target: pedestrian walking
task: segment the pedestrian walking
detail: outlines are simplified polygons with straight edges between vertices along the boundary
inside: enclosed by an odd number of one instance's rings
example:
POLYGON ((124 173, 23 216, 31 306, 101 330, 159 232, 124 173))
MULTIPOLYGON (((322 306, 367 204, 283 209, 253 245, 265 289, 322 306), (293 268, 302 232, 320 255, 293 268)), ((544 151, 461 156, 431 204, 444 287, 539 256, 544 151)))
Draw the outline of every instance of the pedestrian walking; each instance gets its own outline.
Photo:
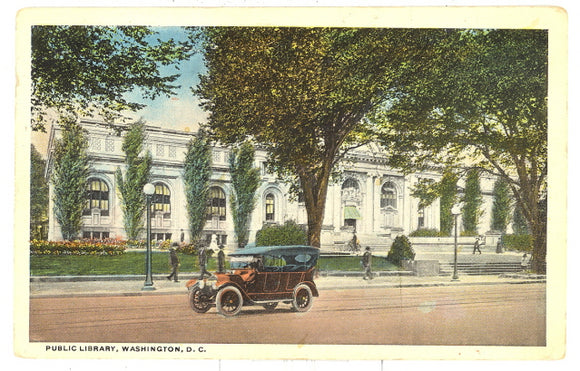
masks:
POLYGON ((217 254, 218 264, 218 273, 225 273, 225 257, 224 248, 223 244, 220 244, 219 249, 218 256, 217 254))
POLYGON ((205 246, 201 245, 199 249, 198 255, 198 259, 200 271, 200 280, 203 280, 207 274, 208 278, 212 274, 208 272, 206 268, 207 262, 207 254, 205 246))
POLYGON ((179 282, 178 277, 178 269, 180 265, 180 262, 176 251, 177 243, 174 243, 170 249, 169 250, 169 264, 172 270, 171 274, 166 278, 170 281, 173 277, 174 282, 179 282))
POLYGON ((367 246, 364 253, 362 257, 362 263, 364 271, 363 279, 365 280, 369 279, 373 279, 371 268, 372 262, 372 254, 369 246, 367 246))
POLYGON ((480 245, 480 239, 481 238, 477 237, 475 242, 474 245, 473 250, 473 254, 476 254, 474 253, 479 252, 479 254, 481 254, 480 245))

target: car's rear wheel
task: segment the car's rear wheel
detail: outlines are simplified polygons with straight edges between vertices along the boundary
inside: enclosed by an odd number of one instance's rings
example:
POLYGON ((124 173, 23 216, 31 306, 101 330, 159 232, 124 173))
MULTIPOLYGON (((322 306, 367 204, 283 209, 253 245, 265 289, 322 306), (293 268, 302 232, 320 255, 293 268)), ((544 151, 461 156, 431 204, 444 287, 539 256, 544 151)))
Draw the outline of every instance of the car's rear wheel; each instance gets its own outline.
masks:
POLYGON ((268 303, 261 305, 269 312, 274 311, 278 304, 277 302, 273 302, 272 303, 268 303))
POLYGON ((210 308, 212 304, 211 302, 211 298, 200 289, 197 287, 189 291, 189 302, 192 310, 198 313, 203 313, 207 312, 210 308))
POLYGON ((240 290, 233 286, 228 286, 221 289, 218 293, 216 297, 216 305, 218 312, 222 315, 227 317, 234 316, 238 314, 242 308, 243 304, 243 298, 240 290))
POLYGON ((304 312, 308 311, 311 307, 313 303, 313 297, 312 292, 309 286, 305 284, 300 284, 295 287, 293 295, 292 308, 295 311, 300 312, 304 312))

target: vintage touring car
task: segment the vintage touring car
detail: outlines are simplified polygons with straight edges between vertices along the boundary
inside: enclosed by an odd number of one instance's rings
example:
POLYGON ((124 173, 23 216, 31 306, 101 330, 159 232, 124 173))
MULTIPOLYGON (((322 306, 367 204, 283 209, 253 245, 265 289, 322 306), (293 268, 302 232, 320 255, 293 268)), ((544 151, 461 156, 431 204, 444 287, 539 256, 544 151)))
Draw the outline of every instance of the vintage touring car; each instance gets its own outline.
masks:
POLYGON ((280 303, 290 304, 293 311, 304 312, 309 310, 313 302, 313 297, 318 297, 318 291, 313 279, 315 267, 319 256, 319 249, 309 246, 261 246, 238 249, 229 255, 230 269, 227 273, 217 273, 206 279, 193 279, 187 282, 190 307, 197 313, 205 313, 215 305, 219 313, 225 316, 234 316, 238 314, 243 306, 260 305, 270 312, 280 303))

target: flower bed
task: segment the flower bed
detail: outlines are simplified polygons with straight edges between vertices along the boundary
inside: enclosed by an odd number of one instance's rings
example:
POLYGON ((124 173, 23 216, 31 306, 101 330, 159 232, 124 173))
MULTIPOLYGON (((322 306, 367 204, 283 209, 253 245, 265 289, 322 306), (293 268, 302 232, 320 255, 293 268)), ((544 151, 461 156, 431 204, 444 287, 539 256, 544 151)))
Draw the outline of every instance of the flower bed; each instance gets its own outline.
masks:
POLYGON ((30 241, 30 251, 31 255, 119 255, 124 254, 127 245, 126 241, 110 239, 104 240, 92 240, 82 239, 84 240, 66 241, 52 241, 34 240, 30 241))

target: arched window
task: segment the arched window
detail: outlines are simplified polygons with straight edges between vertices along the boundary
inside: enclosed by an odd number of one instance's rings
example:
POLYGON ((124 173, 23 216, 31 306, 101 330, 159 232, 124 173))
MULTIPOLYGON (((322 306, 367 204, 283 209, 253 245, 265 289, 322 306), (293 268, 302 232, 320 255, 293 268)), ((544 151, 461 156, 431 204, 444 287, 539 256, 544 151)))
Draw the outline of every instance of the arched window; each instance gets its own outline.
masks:
POLYGON ((226 197, 224 191, 219 187, 211 187, 209 191, 208 204, 208 210, 207 219, 210 220, 217 216, 221 221, 226 220, 226 197))
POLYGON ((274 221, 275 219, 275 198, 273 194, 269 192, 266 196, 265 201, 265 220, 268 221, 274 221))
POLYGON ((153 194, 151 207, 153 213, 160 212, 164 214, 164 216, 169 217, 171 214, 170 191, 167 185, 159 182, 154 184, 155 188, 155 193, 153 194))
POLYGON ((358 183, 357 181, 351 178, 349 178, 343 183, 342 188, 343 190, 351 188, 358 191, 359 188, 358 183))
POLYGON ((391 207, 395 209, 397 208, 397 199, 396 188, 392 182, 387 182, 382 186, 381 191, 381 199, 380 203, 381 208, 391 207))
POLYGON ((109 216, 109 188, 107 184, 102 180, 97 178, 90 178, 88 182, 85 207, 83 211, 83 215, 91 215, 91 211, 94 209, 99 209, 101 216, 109 216))

